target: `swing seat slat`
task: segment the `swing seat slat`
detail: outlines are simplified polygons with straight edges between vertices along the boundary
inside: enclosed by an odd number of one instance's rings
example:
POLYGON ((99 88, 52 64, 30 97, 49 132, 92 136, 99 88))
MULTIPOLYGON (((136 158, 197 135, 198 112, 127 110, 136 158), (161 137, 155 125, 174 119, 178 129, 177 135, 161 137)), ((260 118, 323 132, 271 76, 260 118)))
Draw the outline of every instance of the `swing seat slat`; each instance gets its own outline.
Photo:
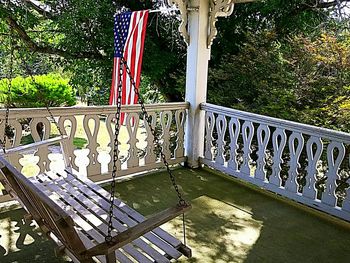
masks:
POLYGON ((60 248, 76 262, 114 262, 118 259, 118 262, 169 262, 173 259, 177 259, 183 255, 190 256, 191 250, 170 234, 158 227, 190 209, 190 205, 180 207, 176 206, 165 210, 147 219, 119 199, 114 199, 113 214, 113 220, 112 243, 106 244, 105 237, 108 227, 109 193, 98 185, 86 178, 80 176, 76 176, 74 172, 67 171, 61 174, 49 171, 34 177, 27 178, 17 170, 4 158, 11 154, 59 143, 63 149, 68 136, 64 136, 25 146, 17 147, 14 151, 7 150, 5 154, 0 154, 0 170, 3 176, 1 180, 7 190, 13 191, 20 202, 32 216, 42 230, 56 242, 60 248))

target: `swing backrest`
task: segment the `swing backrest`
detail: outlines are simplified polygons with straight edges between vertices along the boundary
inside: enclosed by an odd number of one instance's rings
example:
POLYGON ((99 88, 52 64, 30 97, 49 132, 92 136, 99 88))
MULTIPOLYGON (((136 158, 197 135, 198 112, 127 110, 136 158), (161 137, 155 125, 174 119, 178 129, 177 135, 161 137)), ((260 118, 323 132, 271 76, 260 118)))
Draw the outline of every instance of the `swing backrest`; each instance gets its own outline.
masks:
POLYGON ((72 251, 80 253, 84 251, 85 248, 78 235, 74 227, 74 223, 71 217, 61 208, 56 204, 37 187, 6 160, 0 155, 0 172, 3 177, 2 182, 9 191, 12 191, 12 195, 15 195, 44 232, 49 235, 55 235, 51 238, 57 238, 64 246, 72 251))
POLYGON ((6 151, 0 150, 0 156, 1 156, 5 157, 8 161, 12 154, 22 153, 26 151, 32 150, 36 150, 42 147, 46 147, 59 143, 63 157, 65 165, 66 168, 70 165, 70 161, 67 152, 68 135, 65 135, 36 142, 30 144, 17 146, 12 148, 6 149, 6 151))

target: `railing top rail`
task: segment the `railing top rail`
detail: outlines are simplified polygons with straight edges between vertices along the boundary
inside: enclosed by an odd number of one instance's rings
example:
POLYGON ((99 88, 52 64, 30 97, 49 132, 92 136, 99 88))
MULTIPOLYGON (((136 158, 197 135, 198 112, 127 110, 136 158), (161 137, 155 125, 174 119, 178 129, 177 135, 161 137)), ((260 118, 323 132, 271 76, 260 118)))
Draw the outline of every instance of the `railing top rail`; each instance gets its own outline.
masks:
POLYGON ((309 135, 314 136, 322 137, 328 139, 345 143, 350 143, 350 134, 348 133, 333 130, 310 125, 295 122, 261 115, 242 111, 228 108, 207 103, 201 103, 201 110, 207 111, 228 116, 251 121, 255 123, 259 123, 269 125, 274 127, 283 128, 289 130, 298 132, 309 135))
MULTIPOLYGON (((110 114, 116 112, 116 106, 86 106, 80 107, 75 106, 71 107, 55 107, 51 108, 51 111, 54 116, 58 116, 65 115, 63 116, 86 115, 95 113, 102 114, 110 114)), ((26 117, 38 117, 47 116, 42 112, 47 112, 46 108, 17 108, 13 109, 10 109, 10 119, 13 119, 26 117)), ((189 109, 189 102, 177 102, 175 103, 171 103, 149 104, 145 106, 148 111, 161 111, 170 110, 189 109)), ((139 103, 134 105, 126 105, 122 106, 122 112, 128 113, 131 112, 136 112, 141 110, 139 103)), ((0 109, 0 118, 5 115, 5 109, 0 109)))

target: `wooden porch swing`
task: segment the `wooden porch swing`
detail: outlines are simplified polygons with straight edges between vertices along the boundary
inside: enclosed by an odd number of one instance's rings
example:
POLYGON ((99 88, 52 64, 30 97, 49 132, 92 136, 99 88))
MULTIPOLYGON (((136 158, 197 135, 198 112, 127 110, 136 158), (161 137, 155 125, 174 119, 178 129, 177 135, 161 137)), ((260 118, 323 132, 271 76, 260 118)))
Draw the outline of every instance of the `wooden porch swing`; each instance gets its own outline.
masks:
MULTIPOLYGON (((9 149, 5 149, 6 141, 6 132, 4 132, 4 139, 0 141, 3 149, 0 153, 0 179, 6 190, 19 201, 28 212, 27 219, 35 220, 41 229, 59 245, 55 252, 59 254, 64 252, 75 262, 169 262, 173 259, 177 259, 183 255, 191 258, 191 249, 174 237, 158 227, 192 208, 182 197, 164 154, 157 135, 152 127, 151 122, 144 105, 142 98, 138 96, 144 120, 147 122, 154 137, 154 141, 166 168, 178 197, 178 203, 174 206, 156 214, 146 218, 114 196, 115 190, 117 173, 119 124, 121 113, 121 80, 118 89, 118 100, 116 113, 112 180, 110 193, 88 179, 77 176, 70 164, 69 158, 66 154, 68 136, 61 131, 49 108, 47 107, 51 120, 58 129, 60 136, 26 145, 9 149), (34 177, 27 178, 5 159, 12 154, 49 146, 59 143, 66 167, 63 174, 52 171, 47 171, 34 177)), ((11 27, 11 58, 8 91, 8 100, 10 95, 14 52, 13 47, 13 31, 11 27)), ((126 61, 122 57, 120 68, 125 67, 137 95, 139 94, 126 61)), ((5 131, 9 126, 9 102, 7 106, 5 121, 5 131)), ((36 84, 31 72, 29 72, 35 85, 36 84)), ((121 79, 122 74, 118 74, 121 79)))

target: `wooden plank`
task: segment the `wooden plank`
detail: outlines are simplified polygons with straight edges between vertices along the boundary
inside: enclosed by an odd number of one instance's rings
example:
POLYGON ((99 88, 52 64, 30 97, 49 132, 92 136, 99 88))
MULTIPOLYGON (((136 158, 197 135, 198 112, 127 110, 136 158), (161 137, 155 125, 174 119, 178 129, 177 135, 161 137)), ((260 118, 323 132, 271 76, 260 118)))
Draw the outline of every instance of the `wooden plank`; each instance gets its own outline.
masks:
MULTIPOLYGON (((71 210, 74 214, 79 215, 80 219, 79 218, 77 222, 73 217, 73 219, 79 227, 82 224, 86 225, 86 224, 90 226, 90 229, 95 229, 95 231, 99 232, 102 238, 97 239, 98 243, 104 243, 104 235, 107 231, 107 225, 94 215, 88 210, 79 203, 73 196, 66 192, 52 181, 48 180, 47 175, 43 174, 36 176, 45 182, 46 187, 50 188, 54 192, 62 198, 75 210, 74 212, 71 210)), ((140 262, 151 262, 147 257, 137 250, 130 244, 126 244, 122 249, 130 255, 140 262)), ((103 252, 98 255, 104 254, 103 252)))
MULTIPOLYGON (((90 236, 95 240, 95 244, 85 235, 80 231, 76 231, 85 245, 90 247, 94 246, 98 243, 104 242, 104 236, 96 230, 81 217, 71 209, 66 209, 67 212, 71 217, 77 225, 79 227, 90 236)), ((53 192, 51 188, 37 181, 35 177, 31 178, 32 183, 36 185, 38 189, 46 193, 49 198, 59 206, 63 208, 67 208, 67 204, 60 200, 60 196, 55 192, 53 192)), ((116 251, 116 255, 118 259, 119 259, 123 262, 127 262, 132 263, 132 261, 119 251, 116 251)), ((107 262, 104 259, 103 262, 107 262)), ((103 258, 102 256, 98 258, 103 258)))
POLYGON ((0 155, 4 155, 6 156, 14 153, 18 153, 26 151, 33 149, 37 149, 37 148, 54 144, 58 143, 69 138, 65 135, 63 136, 61 138, 61 136, 45 140, 40 141, 25 145, 21 145, 13 148, 7 149, 5 155, 2 150, 1 152, 0 150, 0 155))
MULTIPOLYGON (((110 204, 105 199, 100 197, 94 192, 85 184, 82 183, 74 177, 68 174, 66 178, 62 176, 63 179, 68 182, 73 186, 78 188, 81 192, 90 198, 94 202, 103 209, 108 212, 110 204)), ((182 254, 170 244, 165 241, 152 232, 149 232, 142 236, 151 242, 162 250, 167 254, 177 260, 182 254)), ((124 224, 128 225, 130 227, 135 226, 138 222, 130 217, 125 213, 114 207, 113 211, 114 217, 120 221, 124 224)), ((124 229, 119 231, 126 230, 124 229)))
MULTIPOLYGON (((94 183, 88 179, 84 177, 74 177, 73 174, 66 171, 67 177, 68 178, 73 177, 90 187, 91 189, 92 190, 102 198, 104 198, 108 203, 109 199, 109 193, 98 185, 94 183)), ((142 222, 142 221, 146 220, 146 217, 136 211, 120 200, 119 199, 115 199, 114 205, 134 219, 138 222, 142 222)), ((178 247, 183 243, 174 237, 167 232, 160 228, 156 228, 152 231, 160 236, 163 239, 169 243, 174 247, 178 247)))
POLYGON ((148 232, 156 227, 161 225, 177 216, 182 214, 191 209, 191 205, 187 205, 183 206, 174 206, 154 215, 148 219, 144 221, 133 227, 132 227, 125 231, 112 238, 112 245, 105 243, 100 244, 95 247, 88 250, 86 255, 94 255, 102 251, 110 252, 124 245, 129 243, 136 238, 148 232))
MULTIPOLYGON (((85 193, 88 194, 84 196, 85 189, 74 187, 62 178, 53 173, 45 174, 64 190, 73 195, 75 199, 80 200, 80 203, 84 204, 86 208, 90 211, 97 217, 105 224, 107 225, 108 213, 104 210, 97 204, 90 200, 87 196, 89 196, 89 193, 85 193)), ((141 249, 146 253, 153 258, 158 262, 170 262, 165 256, 161 254, 142 239, 136 239, 132 243, 141 249)), ((114 218, 112 222, 114 228, 119 232, 125 231, 128 228, 115 219, 114 218)), ((181 256, 182 253, 176 252, 181 256)), ((126 218, 126 214, 122 217, 126 218)), ((120 220, 119 216, 117 220, 120 220)))

